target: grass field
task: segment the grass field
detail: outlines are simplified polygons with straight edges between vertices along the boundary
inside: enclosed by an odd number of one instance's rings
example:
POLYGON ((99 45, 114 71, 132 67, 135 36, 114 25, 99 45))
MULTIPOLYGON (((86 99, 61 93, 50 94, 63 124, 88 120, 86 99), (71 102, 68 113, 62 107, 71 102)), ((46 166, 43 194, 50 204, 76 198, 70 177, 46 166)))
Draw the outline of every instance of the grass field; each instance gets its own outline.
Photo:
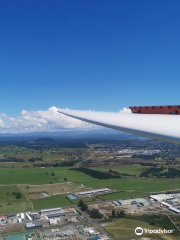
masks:
POLYGON ((0 208, 0 212, 1 214, 6 213, 16 213, 19 211, 23 211, 30 210, 30 204, 27 200, 23 194, 22 193, 22 198, 18 199, 13 195, 12 196, 12 192, 20 192, 19 188, 16 186, 0 186, 0 203, 1 207, 0 208), (7 194, 8 192, 8 196, 7 194), (8 204, 9 203, 11 204, 8 204))
POLYGON ((50 195, 63 193, 72 192, 76 189, 76 186, 74 184, 68 183, 65 182, 65 183, 54 184, 53 187, 51 184, 43 185, 21 185, 21 190, 22 188, 24 192, 28 194, 40 193, 45 192, 49 194, 50 195))
POLYGON ((53 149, 53 148, 45 150, 40 150, 32 149, 24 147, 12 146, 8 146, 4 147, 0 147, 0 157, 2 160, 2 156, 16 157, 17 158, 27 160, 34 157, 34 158, 38 158, 42 157, 43 161, 65 160, 67 160, 71 158, 71 157, 75 157, 76 159, 80 156, 83 158, 85 158, 90 155, 89 154, 86 150, 87 149, 76 148, 78 149, 73 148, 69 149, 65 149, 57 148, 53 149))
POLYGON ((94 188, 108 187, 117 190, 133 190, 144 193, 149 193, 153 192, 169 190, 174 189, 179 189, 180 183, 180 179, 155 179, 151 178, 147 179, 139 178, 127 178, 115 179, 101 180, 93 178, 83 173, 69 170, 68 171, 69 167, 58 167, 56 168, 48 168, 44 169, 38 168, 25 168, 21 169, 17 168, 10 168, 0 169, 0 182, 3 186, 3 184, 33 184, 37 185, 44 184, 64 182, 64 178, 66 177, 68 182, 72 182, 79 185, 82 184, 87 187, 94 188), (51 176, 53 171, 55 175, 51 176), (55 176, 58 179, 55 181, 55 176))
POLYGON ((132 198, 130 197, 135 198, 141 196, 145 195, 144 194, 144 192, 134 191, 132 192, 119 192, 115 193, 117 192, 111 194, 101 195, 98 197, 100 198, 107 201, 110 200, 114 200, 125 199, 132 198))
POLYGON ((146 167, 139 165, 126 165, 124 166, 109 166, 95 167, 91 167, 92 169, 99 170, 107 172, 107 171, 112 170, 116 171, 120 173, 126 174, 139 176, 140 174, 148 168, 150 167, 146 167))
MULTIPOLYGON (((116 240, 127 240, 134 239, 139 240, 143 238, 143 239, 154 240, 160 240, 158 239, 165 240, 178 240, 179 238, 179 234, 178 236, 174 236, 171 234, 153 234, 143 233, 143 235, 139 236, 135 234, 135 229, 138 227, 140 227, 148 229, 165 229, 174 229, 175 231, 174 227, 170 221, 166 217, 165 221, 169 224, 164 226, 163 227, 164 219, 162 220, 161 225, 158 224, 154 226, 150 225, 149 226, 149 221, 142 218, 141 220, 135 219, 128 219, 124 218, 112 220, 117 225, 105 227, 105 230, 116 240)), ((178 235, 177 231, 176 232, 178 235)))
MULTIPOLYGON (((37 186, 37 191, 51 191, 43 184, 53 183, 49 187, 49 189, 53 189, 55 186, 56 193, 62 193, 62 188, 56 189, 56 185, 53 185, 55 183, 65 183, 63 178, 67 178, 67 181, 72 183, 76 185, 80 185, 82 184, 86 187, 95 189, 100 188, 108 187, 112 189, 126 192, 115 193, 101 196, 105 200, 111 200, 134 197, 147 195, 156 192, 170 190, 179 189, 180 183, 180 179, 156 179, 131 178, 111 179, 105 180, 101 180, 93 178, 83 173, 69 170, 68 171, 69 167, 45 168, 46 169, 36 168, 11 168, 7 166, 6 168, 0 168, 0 181, 1 185, 10 184, 16 184, 39 185, 43 186, 37 186), (55 176, 52 176, 52 172, 54 172, 55 176)), ((29 209, 30 207, 29 202, 24 198, 19 202, 10 198, 12 196, 6 196, 4 191, 6 191, 7 187, 0 187, 0 203, 2 206, 0 209, 1 213, 17 212, 23 210, 29 209), (7 205, 8 200, 13 202, 12 205, 7 205)), ((69 205, 70 203, 65 197, 64 195, 60 195, 56 196, 34 200, 33 201, 36 208, 42 208, 41 205, 45 207, 51 207, 61 205, 59 201, 63 200, 62 201, 62 205, 69 205)), ((73 192, 74 188, 68 188, 68 192, 73 192)), ((16 191, 11 189, 12 186, 8 186, 8 191, 16 191)), ((17 190, 17 186, 13 186, 12 188, 17 190)), ((27 191, 34 191, 36 187, 34 189, 30 189, 27 191)), ((93 197, 90 199, 85 201, 92 201, 93 197)))
POLYGON ((67 199, 65 195, 56 195, 54 196, 53 196, 45 198, 40 199, 32 200, 34 208, 35 209, 37 210, 46 208, 57 207, 68 206, 73 204, 67 199))

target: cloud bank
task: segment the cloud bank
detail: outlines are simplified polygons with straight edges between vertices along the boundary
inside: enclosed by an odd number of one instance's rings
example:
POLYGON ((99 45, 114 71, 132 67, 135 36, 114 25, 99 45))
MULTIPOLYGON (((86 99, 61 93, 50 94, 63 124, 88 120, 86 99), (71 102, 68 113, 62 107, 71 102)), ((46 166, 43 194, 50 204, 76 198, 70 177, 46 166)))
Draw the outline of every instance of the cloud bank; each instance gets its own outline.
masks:
MULTIPOLYGON (((41 110, 35 111, 27 111, 23 110, 20 115, 21 116, 13 117, 9 116, 4 113, 1 114, 0 121, 0 133, 20 133, 41 132, 51 132, 69 130, 88 130, 101 128, 99 126, 91 124, 72 118, 69 117, 59 113, 58 112, 59 109, 55 107, 50 107, 49 109, 45 111, 41 110)), ((120 113, 129 113, 131 112, 128 108, 123 108, 123 109, 118 112, 120 113)))

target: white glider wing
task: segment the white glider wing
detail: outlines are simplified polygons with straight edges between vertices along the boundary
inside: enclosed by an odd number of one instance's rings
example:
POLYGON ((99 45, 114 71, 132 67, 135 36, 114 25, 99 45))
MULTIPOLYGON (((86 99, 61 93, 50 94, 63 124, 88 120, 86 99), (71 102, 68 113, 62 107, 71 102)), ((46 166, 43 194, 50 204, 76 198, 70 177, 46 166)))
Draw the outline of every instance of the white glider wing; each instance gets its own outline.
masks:
POLYGON ((180 144, 180 115, 156 114, 134 114, 130 113, 128 114, 108 112, 84 111, 71 110, 65 109, 67 110, 59 110, 58 112, 71 117, 84 121, 94 124, 109 128, 114 129, 121 131, 147 137, 173 143, 180 144))

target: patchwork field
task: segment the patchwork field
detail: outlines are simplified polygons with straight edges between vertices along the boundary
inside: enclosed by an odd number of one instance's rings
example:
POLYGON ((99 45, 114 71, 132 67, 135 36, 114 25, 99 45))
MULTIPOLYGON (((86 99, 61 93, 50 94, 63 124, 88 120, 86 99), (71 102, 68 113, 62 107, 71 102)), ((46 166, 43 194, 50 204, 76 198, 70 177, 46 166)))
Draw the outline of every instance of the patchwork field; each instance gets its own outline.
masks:
MULTIPOLYGON (((180 178, 171 179, 139 178, 140 174, 149 167, 138 164, 137 159, 121 159, 117 158, 117 145, 104 144, 100 144, 100 147, 114 148, 114 150, 98 151, 94 147, 98 145, 89 144, 84 141, 77 139, 50 141, 47 143, 45 138, 45 142, 23 142, 17 146, 6 142, 0 144, 0 159, 10 159, 12 157, 25 160, 25 162, 17 162, 13 163, 0 161, 0 204, 4 207, 0 207, 0 212, 17 212, 23 209, 28 209, 32 207, 30 203, 23 194, 22 199, 14 199, 12 195, 7 195, 4 189, 8 188, 10 191, 17 190, 19 185, 22 190, 33 204, 35 209, 50 207, 68 205, 72 203, 66 198, 67 192, 82 191, 86 189, 95 189, 107 187, 111 189, 119 191, 115 193, 87 198, 84 198, 85 201, 94 201, 100 198, 106 201, 127 198, 144 196, 155 192, 180 189, 180 178), (90 162, 84 162, 84 164, 99 163, 91 168, 102 171, 107 171, 111 170, 130 175, 136 175, 136 177, 124 177, 117 179, 100 180, 80 172, 68 170, 73 167, 48 167, 44 168, 38 167, 34 167, 34 163, 38 164, 45 163, 58 163, 62 161, 76 160, 77 159, 86 159, 90 162), (51 196, 45 197, 41 196, 44 191, 51 196), (85 187, 83 190, 77 189, 82 183, 85 187), (128 165, 127 161, 135 161, 136 164, 128 165), (32 158, 36 158, 35 162, 27 161, 32 158), (6 204, 10 201, 10 205, 6 204), (59 147, 64 145, 64 148, 59 147)), ((152 162, 152 160, 139 159, 142 163, 152 162)), ((125 141, 120 143, 126 148, 126 144, 133 144, 125 141)), ((72 201, 78 203, 79 199, 72 201)), ((145 143, 139 141, 140 145, 145 143)))

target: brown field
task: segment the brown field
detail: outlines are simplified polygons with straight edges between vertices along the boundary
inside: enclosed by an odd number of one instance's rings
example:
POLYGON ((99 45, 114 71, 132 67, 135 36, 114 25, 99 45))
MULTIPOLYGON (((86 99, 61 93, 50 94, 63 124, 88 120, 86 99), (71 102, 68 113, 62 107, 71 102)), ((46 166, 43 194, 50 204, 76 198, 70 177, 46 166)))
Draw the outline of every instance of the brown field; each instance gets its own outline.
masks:
POLYGON ((5 225, 7 226, 3 229, 2 233, 8 233, 19 232, 24 231, 24 226, 20 224, 15 224, 17 225, 5 225))
POLYGON ((66 182, 68 183, 63 183, 53 184, 53 187, 52 184, 38 185, 21 185, 21 189, 31 198, 35 199, 40 198, 44 198, 41 193, 45 193, 44 192, 51 196, 54 195, 61 194, 65 194, 71 192, 77 191, 77 190, 79 186, 71 183, 66 182))

